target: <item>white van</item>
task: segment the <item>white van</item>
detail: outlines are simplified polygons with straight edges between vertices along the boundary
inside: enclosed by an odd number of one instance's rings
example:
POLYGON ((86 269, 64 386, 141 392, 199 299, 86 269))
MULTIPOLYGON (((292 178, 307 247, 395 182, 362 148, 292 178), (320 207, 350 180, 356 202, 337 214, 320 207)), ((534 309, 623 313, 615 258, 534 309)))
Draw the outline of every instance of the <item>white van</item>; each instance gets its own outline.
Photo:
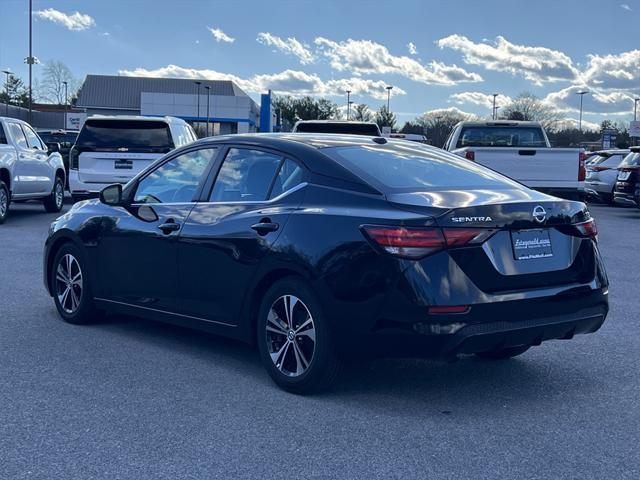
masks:
POLYGON ((197 136, 191 126, 181 119, 173 117, 105 116, 90 116, 85 122, 69 155, 69 189, 75 201, 92 196, 96 196, 104 187, 114 183, 125 183, 160 157, 172 150, 197 140, 197 136))

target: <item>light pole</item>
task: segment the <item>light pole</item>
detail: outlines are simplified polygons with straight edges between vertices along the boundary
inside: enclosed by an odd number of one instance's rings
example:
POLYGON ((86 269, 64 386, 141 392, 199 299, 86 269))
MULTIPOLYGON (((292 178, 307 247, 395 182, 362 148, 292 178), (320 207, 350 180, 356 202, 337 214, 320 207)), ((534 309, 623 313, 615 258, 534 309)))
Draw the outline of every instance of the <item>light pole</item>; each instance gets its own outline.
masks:
POLYGON ((12 72, 8 70, 3 70, 2 73, 6 74, 6 86, 5 84, 6 90, 6 116, 8 117, 9 113, 10 93, 9 87, 9 83, 11 75, 12 72))
POLYGON ((67 129, 67 120, 68 100, 68 82, 63 80, 62 84, 64 85, 65 89, 65 95, 64 116, 64 129, 67 129))
POLYGON ((196 122, 200 123, 200 87, 202 83, 201 81, 194 81, 195 85, 197 85, 197 118, 196 122))
POLYGON ((210 136, 209 132, 210 128, 210 86, 206 85, 204 87, 207 92, 207 111, 206 115, 207 119, 206 130, 207 136, 210 136))
POLYGON ((583 98, 585 94, 589 93, 590 92, 585 90, 583 91, 576 92, 577 95, 580 95, 580 105, 579 124, 579 131, 582 132, 582 126, 581 128, 582 120, 583 102, 583 98))
POLYGON ((35 61, 32 50, 32 10, 33 12, 32 4, 32 0, 29 0, 29 55, 26 60, 27 60, 29 76, 29 88, 28 111, 28 121, 31 125, 32 111, 32 68, 35 61))
POLYGON ((346 90, 347 96, 347 121, 350 120, 350 104, 351 106, 350 96, 351 90, 346 90))
POLYGON ((390 113, 390 93, 393 88, 393 86, 386 86, 387 94, 388 92, 387 107, 387 112, 390 113))
POLYGON ((637 105, 639 101, 640 103, 640 98, 635 98, 634 101, 634 121, 638 120, 637 119, 637 105))
POLYGON ((495 120, 497 115, 496 101, 496 97, 500 94, 494 93, 493 96, 493 102, 492 115, 492 119, 495 120))

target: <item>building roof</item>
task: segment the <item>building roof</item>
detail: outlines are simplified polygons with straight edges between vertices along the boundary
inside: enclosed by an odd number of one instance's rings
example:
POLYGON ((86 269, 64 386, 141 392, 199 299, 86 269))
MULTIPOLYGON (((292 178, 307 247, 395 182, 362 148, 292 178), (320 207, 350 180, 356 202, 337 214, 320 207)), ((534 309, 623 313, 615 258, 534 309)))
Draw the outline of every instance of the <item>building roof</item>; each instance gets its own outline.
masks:
POLYGON ((76 106, 87 108, 100 108, 130 110, 140 110, 141 92, 180 94, 189 94, 193 95, 197 93, 197 87, 193 82, 198 81, 202 82, 200 89, 202 95, 206 94, 205 86, 209 86, 211 95, 226 96, 248 96, 236 84, 228 80, 217 80, 139 77, 99 75, 87 75, 79 94, 76 106))

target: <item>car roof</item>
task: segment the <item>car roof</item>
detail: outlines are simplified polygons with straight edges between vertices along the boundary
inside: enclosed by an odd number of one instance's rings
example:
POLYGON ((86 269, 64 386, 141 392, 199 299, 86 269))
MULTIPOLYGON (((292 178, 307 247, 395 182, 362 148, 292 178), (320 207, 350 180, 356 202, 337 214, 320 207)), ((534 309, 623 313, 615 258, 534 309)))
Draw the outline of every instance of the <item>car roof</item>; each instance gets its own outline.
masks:
POLYGON ((177 117, 169 116, 148 116, 126 115, 103 115, 98 114, 90 116, 86 120, 116 120, 139 121, 159 121, 164 122, 168 124, 183 124, 187 123, 184 120, 177 117))
POLYGON ((533 127, 539 127, 542 125, 538 122, 534 121, 527 121, 505 120, 489 120, 485 121, 462 121, 457 124, 457 126, 510 126, 533 127))
POLYGON ((373 125, 377 125, 375 122, 369 121, 342 120, 337 119, 335 120, 300 120, 295 123, 298 124, 344 124, 373 125))

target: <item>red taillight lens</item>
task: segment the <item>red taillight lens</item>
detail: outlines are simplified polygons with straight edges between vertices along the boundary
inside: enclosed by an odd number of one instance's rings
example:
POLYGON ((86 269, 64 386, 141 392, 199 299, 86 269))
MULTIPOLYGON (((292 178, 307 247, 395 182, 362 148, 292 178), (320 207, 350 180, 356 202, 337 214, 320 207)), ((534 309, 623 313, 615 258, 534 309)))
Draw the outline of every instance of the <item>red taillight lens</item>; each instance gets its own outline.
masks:
POLYGON ((584 181, 586 177, 586 173, 585 162, 587 157, 585 152, 580 152, 579 155, 579 164, 578 181, 584 181))
POLYGON ((77 149, 72 147, 69 153, 69 168, 75 170, 79 168, 79 154, 77 150, 77 149))
POLYGON ((470 312, 470 307, 465 305, 459 305, 457 306, 432 306, 428 308, 428 314, 462 314, 470 312))
POLYGON ((483 242, 493 234, 494 230, 482 229, 450 228, 428 227, 420 228, 376 226, 363 226, 362 229, 366 236, 379 247, 391 254, 402 257, 415 259, 420 258, 446 248, 458 247, 483 242))
POLYGON ((475 155, 473 151, 466 151, 465 154, 465 158, 472 161, 475 161, 475 155))
POLYGON ((590 238, 596 240, 598 233, 597 226, 595 220, 591 219, 587 221, 573 225, 581 237, 590 238))

